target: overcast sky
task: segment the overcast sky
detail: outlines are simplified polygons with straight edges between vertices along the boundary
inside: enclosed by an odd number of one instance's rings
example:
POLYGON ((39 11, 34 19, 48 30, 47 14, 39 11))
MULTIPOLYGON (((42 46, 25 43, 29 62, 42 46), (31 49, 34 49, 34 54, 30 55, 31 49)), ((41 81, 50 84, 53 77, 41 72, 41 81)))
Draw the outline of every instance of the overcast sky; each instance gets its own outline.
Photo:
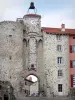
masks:
POLYGON ((42 26, 53 27, 60 27, 62 23, 66 24, 66 26, 65 24, 66 28, 75 28, 75 0, 0 0, 0 21, 7 20, 11 20, 16 21, 16 18, 20 17, 22 18, 26 13, 27 15, 27 11, 29 7, 31 1, 34 1, 35 5, 37 9, 37 14, 40 14, 42 17, 42 26))

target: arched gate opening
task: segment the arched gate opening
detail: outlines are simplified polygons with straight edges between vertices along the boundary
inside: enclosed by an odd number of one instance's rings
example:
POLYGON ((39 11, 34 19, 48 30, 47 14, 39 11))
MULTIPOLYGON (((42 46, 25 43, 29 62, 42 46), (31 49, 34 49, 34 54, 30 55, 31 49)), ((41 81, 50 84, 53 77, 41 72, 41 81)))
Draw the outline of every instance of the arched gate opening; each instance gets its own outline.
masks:
POLYGON ((39 94, 39 81, 38 77, 32 74, 28 75, 25 79, 25 95, 28 96, 38 96, 39 94))

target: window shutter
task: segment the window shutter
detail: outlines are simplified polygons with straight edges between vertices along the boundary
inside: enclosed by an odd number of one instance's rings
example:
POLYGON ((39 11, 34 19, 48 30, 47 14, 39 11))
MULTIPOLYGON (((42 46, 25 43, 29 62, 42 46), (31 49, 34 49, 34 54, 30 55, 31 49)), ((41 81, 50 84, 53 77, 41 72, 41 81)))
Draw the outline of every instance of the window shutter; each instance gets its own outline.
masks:
POLYGON ((70 46, 70 53, 72 53, 72 46, 70 46))
POLYGON ((73 87, 73 75, 71 75, 71 87, 73 87))
POLYGON ((70 68, 72 68, 72 61, 70 61, 70 68))

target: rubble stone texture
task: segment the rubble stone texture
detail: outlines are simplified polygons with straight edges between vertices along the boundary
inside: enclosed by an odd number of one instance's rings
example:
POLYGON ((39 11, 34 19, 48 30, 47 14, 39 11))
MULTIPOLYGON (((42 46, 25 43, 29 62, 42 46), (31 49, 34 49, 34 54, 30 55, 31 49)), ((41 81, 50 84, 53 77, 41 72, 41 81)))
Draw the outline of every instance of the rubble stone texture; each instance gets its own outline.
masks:
POLYGON ((48 34, 45 32, 41 31, 41 18, 40 16, 36 16, 32 15, 30 16, 24 16, 23 20, 22 18, 22 24, 19 19, 15 22, 10 21, 6 21, 0 22, 0 80, 3 81, 9 81, 14 89, 14 94, 16 98, 18 98, 22 96, 24 96, 24 92, 23 88, 25 83, 24 79, 29 75, 32 74, 38 77, 40 91, 43 90, 47 96, 52 96, 52 92, 55 95, 68 95, 69 91, 69 36, 67 35, 61 35, 61 41, 58 41, 56 38, 56 34, 48 34), (57 62, 57 57, 61 57, 63 58, 63 62, 62 65, 59 66, 57 62), (62 69, 63 75, 60 79, 58 76, 58 70, 62 69), (57 45, 62 45, 62 52, 58 52, 57 49, 57 45), (63 88, 62 87, 62 92, 58 92, 58 84, 62 84, 63 88), (32 64, 34 68, 34 70, 32 70, 32 69, 32 64))

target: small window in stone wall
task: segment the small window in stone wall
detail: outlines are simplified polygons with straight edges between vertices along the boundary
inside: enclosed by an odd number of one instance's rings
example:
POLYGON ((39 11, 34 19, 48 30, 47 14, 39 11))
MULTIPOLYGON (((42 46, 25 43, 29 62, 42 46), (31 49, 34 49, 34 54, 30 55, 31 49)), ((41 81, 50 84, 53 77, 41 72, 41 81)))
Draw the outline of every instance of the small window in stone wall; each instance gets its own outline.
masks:
POLYGON ((58 92, 62 92, 62 84, 58 84, 58 92))
POLYGON ((35 64, 31 64, 31 70, 35 70, 34 65, 35 64))
POLYGON ((61 35, 56 35, 57 40, 61 40, 61 35))
POLYGON ((62 50, 61 45, 57 45, 57 51, 61 51, 62 50))
POLYGON ((9 37, 12 37, 12 35, 9 35, 9 37))
POLYGON ((26 46, 27 48, 27 41, 24 37, 23 42, 26 46))
POLYGON ((62 70, 58 70, 58 77, 62 76, 62 70))
POLYGON ((34 64, 31 64, 31 67, 34 68, 34 64))
POLYGON ((57 57, 57 62, 58 64, 62 64, 62 57, 57 57))

